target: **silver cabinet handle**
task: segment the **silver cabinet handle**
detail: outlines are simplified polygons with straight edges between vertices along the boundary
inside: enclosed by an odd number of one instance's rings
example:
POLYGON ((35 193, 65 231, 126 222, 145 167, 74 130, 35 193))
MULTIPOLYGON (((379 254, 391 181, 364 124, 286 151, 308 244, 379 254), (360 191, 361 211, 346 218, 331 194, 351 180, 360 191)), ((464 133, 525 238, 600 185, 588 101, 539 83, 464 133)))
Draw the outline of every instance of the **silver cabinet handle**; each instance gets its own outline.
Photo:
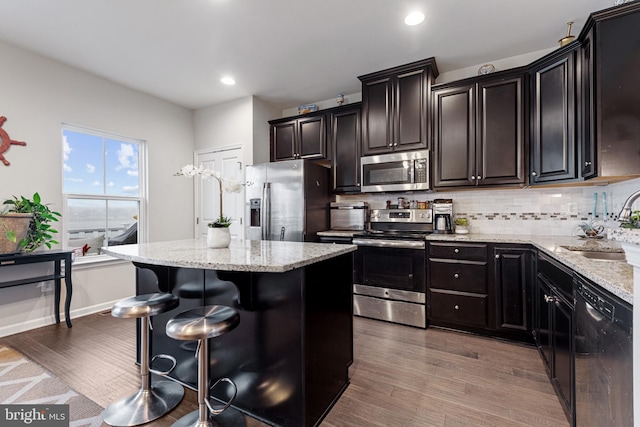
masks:
POLYGON ((476 176, 472 175, 471 178, 471 180, 475 180, 476 178, 476 176))
POLYGON ((498 255, 497 253, 495 256, 496 259, 499 259, 500 257, 499 253, 498 255))
POLYGON ((456 248, 454 249, 454 253, 457 253, 455 254, 459 253, 459 249, 457 248, 456 248))
POLYGON ((535 177, 536 175, 537 177, 537 172, 534 171, 530 174, 535 177))
POLYGON ((554 302, 555 298, 553 296, 549 296, 545 294, 544 296, 545 302, 549 303, 554 302))
POLYGON ((483 178, 479 175, 478 177, 477 175, 477 179, 480 180, 483 178))
POLYGON ((389 147, 393 147, 393 143, 391 141, 388 145, 389 147))
POLYGON ((585 166, 590 166, 592 163, 589 161, 585 161, 585 165, 584 163, 585 166))
POLYGON ((455 305, 454 308, 455 310, 459 310, 459 305, 455 305))
POLYGON ((455 279, 458 279, 459 278, 459 274, 457 273, 455 273, 454 276, 455 279))

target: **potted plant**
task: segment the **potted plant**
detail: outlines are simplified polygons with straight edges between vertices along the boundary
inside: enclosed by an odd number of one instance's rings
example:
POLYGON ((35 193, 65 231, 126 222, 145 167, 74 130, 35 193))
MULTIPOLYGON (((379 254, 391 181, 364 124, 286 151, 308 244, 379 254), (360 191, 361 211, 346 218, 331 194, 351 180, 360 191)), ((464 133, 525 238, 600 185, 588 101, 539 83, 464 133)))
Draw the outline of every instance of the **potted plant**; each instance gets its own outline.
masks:
POLYGON ((3 203, 5 207, 0 217, 2 224, 1 229, 3 237, 8 241, 12 243, 14 248, 12 252, 16 252, 20 249, 26 252, 32 252, 44 244, 49 248, 54 244, 59 244, 52 235, 58 232, 51 227, 51 222, 57 222, 61 214, 51 210, 48 205, 42 203, 40 195, 36 192, 31 199, 21 196, 5 200, 3 203), (9 226, 8 217, 18 217, 30 219, 29 220, 25 233, 16 227, 9 226))
POLYGON ((455 227, 455 233, 460 234, 465 234, 469 233, 469 222, 467 218, 465 217, 459 217, 454 220, 455 227))
POLYGON ((227 179, 223 178, 220 172, 207 169, 202 166, 198 167, 190 164, 183 167, 174 175, 192 178, 199 175, 202 179, 214 179, 218 182, 219 204, 219 215, 215 221, 208 223, 207 246, 211 248, 225 248, 229 246, 231 239, 229 227, 232 225, 232 218, 223 215, 223 192, 239 192, 242 188, 242 184, 232 179, 227 179))

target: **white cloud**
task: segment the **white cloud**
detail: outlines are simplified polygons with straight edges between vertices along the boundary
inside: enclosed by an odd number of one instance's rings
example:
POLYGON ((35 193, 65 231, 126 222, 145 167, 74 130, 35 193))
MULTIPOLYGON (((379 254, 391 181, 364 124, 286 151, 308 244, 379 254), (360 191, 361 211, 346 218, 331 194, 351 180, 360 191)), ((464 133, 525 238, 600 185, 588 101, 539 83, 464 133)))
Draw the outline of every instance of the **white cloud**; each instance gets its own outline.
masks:
POLYGON ((85 181, 81 178, 73 178, 67 177, 63 179, 66 181, 80 183, 84 182, 85 181))
POLYGON ((120 165, 119 169, 126 168, 137 168, 137 160, 134 151, 134 147, 132 144, 120 143, 120 148, 117 152, 120 165))
POLYGON ((63 136, 63 157, 64 161, 67 161, 69 156, 69 154, 72 150, 67 140, 66 136, 63 136))
POLYGON ((86 166, 86 171, 89 173, 94 173, 96 168, 95 167, 94 165, 87 163, 86 166))
POLYGON ((63 166, 64 172, 72 172, 72 168, 66 163, 64 163, 63 166))
POLYGON ((124 186, 121 190, 125 193, 137 193, 138 191, 138 186, 136 185, 134 186, 124 186))
POLYGON ((98 181, 95 181, 91 184, 94 186, 99 186, 102 184, 98 181))
POLYGON ((114 182, 110 181, 112 182, 110 182, 106 185, 109 187, 113 187, 115 186, 114 182))
POLYGON ((128 176, 136 176, 137 178, 138 174, 138 171, 136 170, 127 170, 127 172, 126 172, 128 176))

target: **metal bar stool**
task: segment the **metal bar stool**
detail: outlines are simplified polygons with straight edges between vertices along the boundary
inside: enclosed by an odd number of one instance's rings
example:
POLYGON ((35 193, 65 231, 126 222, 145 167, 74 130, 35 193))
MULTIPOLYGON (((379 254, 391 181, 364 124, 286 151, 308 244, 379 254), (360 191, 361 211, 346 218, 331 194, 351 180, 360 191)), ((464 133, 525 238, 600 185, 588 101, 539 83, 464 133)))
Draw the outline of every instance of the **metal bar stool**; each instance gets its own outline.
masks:
POLYGON ((140 362, 141 387, 139 391, 108 406, 103 413, 103 418, 106 423, 113 426, 134 426, 150 422, 166 414, 178 405, 184 396, 184 388, 179 384, 173 381, 159 381, 152 383, 150 373, 164 376, 171 372, 176 366, 176 359, 169 355, 162 354, 154 356, 150 361, 149 332, 152 327, 150 320, 152 316, 171 310, 179 305, 179 297, 168 293, 154 293, 135 296, 117 302, 112 308, 111 312, 114 317, 125 318, 140 318, 141 322, 140 333, 140 362), (168 359, 174 364, 168 371, 158 371, 150 368, 151 363, 157 359, 168 359))
POLYGON ((240 322, 239 313, 231 307, 219 305, 210 305, 185 311, 172 318, 166 325, 166 334, 173 339, 189 341, 198 340, 196 355, 198 359, 198 409, 184 416, 174 423, 172 427, 185 427, 189 426, 206 427, 211 427, 219 425, 212 419, 226 410, 233 402, 237 393, 237 386, 228 378, 218 379, 213 386, 209 387, 209 346, 208 339, 220 336, 229 332, 236 328, 240 322), (209 391, 217 386, 221 382, 227 382, 233 386, 233 396, 221 409, 214 409, 209 401, 209 391))

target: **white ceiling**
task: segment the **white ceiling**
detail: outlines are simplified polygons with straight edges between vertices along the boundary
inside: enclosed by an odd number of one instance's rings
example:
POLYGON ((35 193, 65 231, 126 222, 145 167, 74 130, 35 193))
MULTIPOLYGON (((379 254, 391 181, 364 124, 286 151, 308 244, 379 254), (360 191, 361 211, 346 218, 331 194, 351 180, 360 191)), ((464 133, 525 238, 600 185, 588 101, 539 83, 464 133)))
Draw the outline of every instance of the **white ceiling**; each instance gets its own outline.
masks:
POLYGON ((575 21, 572 34, 577 35, 591 12, 613 6, 612 0, 242 0, 0 0, 0 39, 121 84, 189 108, 199 108, 250 95, 255 95, 281 108, 334 98, 339 93, 360 92, 357 76, 434 56, 441 73, 557 46, 557 41, 566 34, 566 22, 575 21), (414 28, 403 24, 404 15, 416 8, 426 14, 425 22, 414 28), (222 85, 219 80, 226 74, 233 75, 238 83, 232 87, 222 85))

